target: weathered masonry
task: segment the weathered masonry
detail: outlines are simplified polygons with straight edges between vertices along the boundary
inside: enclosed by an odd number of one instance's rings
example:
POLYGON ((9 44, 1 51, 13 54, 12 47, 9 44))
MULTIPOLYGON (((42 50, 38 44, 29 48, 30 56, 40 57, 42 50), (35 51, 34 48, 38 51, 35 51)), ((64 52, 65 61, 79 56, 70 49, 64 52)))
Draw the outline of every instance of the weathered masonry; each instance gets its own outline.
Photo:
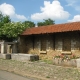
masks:
POLYGON ((0 39, 0 58, 9 59, 11 59, 11 54, 13 53, 17 53, 17 46, 16 42, 9 42, 1 41, 0 39))
POLYGON ((13 53, 17 53, 17 46, 15 42, 10 42, 0 41, 0 53, 2 54, 6 53, 9 54, 13 53))
POLYGON ((19 43, 20 49, 20 53, 33 54, 37 54, 41 57, 39 58, 47 58, 51 59, 55 54, 68 53, 70 54, 73 53, 80 56, 80 22, 74 22, 72 23, 59 24, 51 25, 47 26, 37 27, 26 29, 20 37, 20 45, 19 43))

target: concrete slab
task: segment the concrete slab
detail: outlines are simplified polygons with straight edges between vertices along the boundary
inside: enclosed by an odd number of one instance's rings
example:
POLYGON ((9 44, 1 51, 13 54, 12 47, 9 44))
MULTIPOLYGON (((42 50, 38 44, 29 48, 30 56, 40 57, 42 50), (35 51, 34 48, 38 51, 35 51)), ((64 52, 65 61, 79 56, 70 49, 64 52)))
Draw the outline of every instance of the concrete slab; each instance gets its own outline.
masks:
POLYGON ((0 54, 0 58, 5 59, 11 59, 11 54, 0 54))
POLYGON ((23 54, 19 53, 21 54, 11 54, 11 58, 12 60, 23 61, 34 61, 39 60, 39 56, 34 54, 23 54))

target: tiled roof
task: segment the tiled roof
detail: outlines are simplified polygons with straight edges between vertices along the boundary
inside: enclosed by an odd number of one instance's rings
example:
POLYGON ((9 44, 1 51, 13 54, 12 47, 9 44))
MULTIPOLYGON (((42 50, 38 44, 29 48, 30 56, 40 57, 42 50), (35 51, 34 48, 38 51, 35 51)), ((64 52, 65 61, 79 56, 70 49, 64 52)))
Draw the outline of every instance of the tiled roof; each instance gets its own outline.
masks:
POLYGON ((72 22, 72 23, 58 24, 51 25, 39 27, 35 27, 27 29, 21 34, 24 35, 32 35, 33 33, 33 35, 37 34, 41 34, 52 33, 64 32, 75 31, 80 31, 80 22, 72 22))

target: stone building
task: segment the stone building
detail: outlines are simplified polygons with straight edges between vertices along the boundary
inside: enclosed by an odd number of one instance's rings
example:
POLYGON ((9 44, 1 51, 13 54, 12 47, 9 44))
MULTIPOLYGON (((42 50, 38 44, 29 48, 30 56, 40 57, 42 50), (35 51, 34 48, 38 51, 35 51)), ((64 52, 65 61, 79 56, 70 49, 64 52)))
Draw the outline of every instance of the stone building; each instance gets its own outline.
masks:
POLYGON ((79 56, 80 56, 80 22, 71 22, 73 23, 58 24, 51 25, 39 27, 35 27, 31 28, 25 30, 20 37, 20 41, 19 45, 20 53, 33 54, 37 54, 41 57, 39 58, 45 58, 52 59, 54 55, 57 55, 63 53, 69 53, 69 54, 73 53, 79 56))

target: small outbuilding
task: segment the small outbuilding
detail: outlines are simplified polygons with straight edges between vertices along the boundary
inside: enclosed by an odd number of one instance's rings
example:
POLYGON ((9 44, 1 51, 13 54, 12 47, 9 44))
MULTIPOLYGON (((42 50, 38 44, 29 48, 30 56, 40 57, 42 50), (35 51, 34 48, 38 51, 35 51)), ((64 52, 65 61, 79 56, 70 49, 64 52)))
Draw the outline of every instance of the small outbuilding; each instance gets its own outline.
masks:
POLYGON ((79 56, 80 56, 80 22, 73 22, 71 23, 57 24, 45 26, 39 27, 35 27, 27 29, 20 35, 20 41, 19 45, 20 53, 33 54, 37 54, 41 57, 39 58, 47 58, 52 59, 54 55, 63 53, 70 54, 74 53, 75 54, 79 56))

